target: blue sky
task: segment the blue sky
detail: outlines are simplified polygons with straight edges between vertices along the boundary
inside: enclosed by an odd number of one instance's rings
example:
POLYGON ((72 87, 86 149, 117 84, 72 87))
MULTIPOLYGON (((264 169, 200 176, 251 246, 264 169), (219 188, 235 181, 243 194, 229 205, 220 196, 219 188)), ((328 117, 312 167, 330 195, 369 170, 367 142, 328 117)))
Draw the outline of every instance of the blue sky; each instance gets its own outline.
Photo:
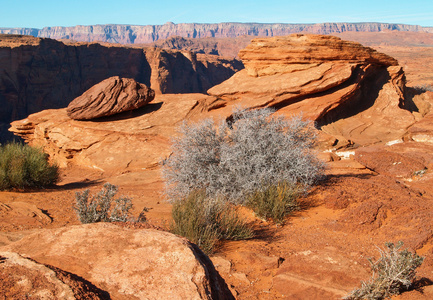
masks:
POLYGON ((238 1, 234 0, 204 1, 191 0, 187 1, 171 0, 157 0, 147 1, 131 0, 127 1, 109 0, 0 0, 0 27, 20 27, 41 28, 51 26, 64 26, 108 24, 157 25, 168 22, 185 23, 251 22, 268 23, 311 23, 334 22, 376 22, 409 24, 433 27, 433 0, 392 1, 370 0, 346 1, 334 0, 295 0, 244 0, 238 1))

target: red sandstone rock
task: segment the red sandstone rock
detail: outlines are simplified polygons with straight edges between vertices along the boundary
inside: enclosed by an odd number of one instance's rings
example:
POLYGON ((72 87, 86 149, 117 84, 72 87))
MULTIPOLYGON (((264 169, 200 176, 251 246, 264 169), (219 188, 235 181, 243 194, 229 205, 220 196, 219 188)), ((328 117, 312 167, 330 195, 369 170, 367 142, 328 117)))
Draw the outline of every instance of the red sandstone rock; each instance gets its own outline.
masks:
POLYGON ((75 99, 68 105, 67 112, 69 117, 76 120, 89 120, 101 117, 109 116, 123 112, 133 110, 141 107, 152 101, 155 95, 154 91, 144 84, 136 82, 134 79, 122 78, 115 76, 103 81, 97 84, 75 99))
POLYGON ((81 278, 57 268, 41 264, 12 252, 0 252, 0 297, 7 299, 66 299, 70 300, 79 299, 87 299, 91 300, 102 299, 107 299, 107 294, 81 278))
POLYGON ((393 58, 377 51, 371 48, 365 47, 358 43, 342 40, 333 36, 317 35, 294 34, 289 36, 253 39, 249 45, 244 49, 240 51, 239 56, 250 76, 262 76, 279 73, 292 72, 297 69, 302 68, 305 63, 308 67, 314 64, 318 64, 326 62, 362 63, 375 64, 386 66, 397 65, 397 61, 393 58))
POLYGON ((49 264, 79 276, 110 294, 111 299, 234 299, 224 281, 215 270, 210 260, 200 251, 187 240, 166 232, 147 229, 129 229, 106 223, 79 225, 37 232, 3 248, 24 255, 44 264, 49 264))

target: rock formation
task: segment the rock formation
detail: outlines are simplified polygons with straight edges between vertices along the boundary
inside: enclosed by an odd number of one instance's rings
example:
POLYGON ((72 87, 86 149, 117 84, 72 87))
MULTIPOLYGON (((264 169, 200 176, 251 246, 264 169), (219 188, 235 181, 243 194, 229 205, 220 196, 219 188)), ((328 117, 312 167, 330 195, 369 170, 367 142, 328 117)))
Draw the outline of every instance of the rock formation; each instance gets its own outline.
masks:
POLYGON ((214 97, 201 94, 160 94, 150 103, 139 109, 103 119, 96 122, 88 122, 71 120, 67 115, 66 109, 54 110, 47 110, 30 115, 26 119, 13 122, 12 130, 33 145, 43 147, 58 164, 64 167, 71 163, 111 173, 121 170, 132 172, 154 167, 158 165, 169 153, 170 138, 175 132, 176 125, 186 119, 201 102, 214 101, 214 97))
POLYGON ((155 95, 154 91, 150 89, 145 85, 137 82, 133 79, 125 78, 115 76, 107 79, 97 84, 75 99, 67 106, 67 113, 70 118, 77 120, 88 120, 116 114, 127 111, 133 110, 141 107, 152 101, 155 95))
POLYGON ((90 282, 100 289, 107 292, 112 299, 234 299, 223 280, 215 270, 213 264, 200 250, 185 239, 166 232, 149 229, 130 229, 107 223, 98 223, 94 224, 79 225, 43 231, 25 237, 19 241, 6 246, 2 250, 15 252, 27 256, 41 264, 48 264, 78 276, 90 282))
POLYGON ((297 35, 265 39, 256 39, 240 54, 245 60, 246 68, 208 91, 209 96, 197 94, 173 95, 157 95, 154 101, 142 109, 122 116, 114 124, 108 119, 103 122, 69 122, 65 111, 46 111, 30 116, 26 119, 12 123, 12 131, 34 145, 43 146, 49 154, 65 167, 69 162, 110 172, 121 169, 135 171, 157 165, 168 154, 169 140, 179 122, 185 119, 195 120, 208 116, 219 118, 230 116, 235 105, 248 108, 274 107, 287 116, 302 113, 303 117, 316 122, 316 126, 329 135, 352 144, 366 145, 400 139, 406 134, 407 128, 416 121, 405 98, 404 73, 395 59, 353 42, 348 42, 332 36, 297 35), (134 144, 128 142, 134 135, 134 144))
POLYGON ((75 275, 54 267, 41 264, 12 252, 0 252, 0 295, 6 299, 66 299, 70 300, 81 299, 97 300, 98 299, 107 299, 107 293, 97 288, 92 284, 75 275))
POLYGON ((261 107, 268 106, 278 108, 281 113, 290 114, 302 113, 305 117, 315 121, 323 130, 364 144, 401 137, 405 129, 415 121, 410 111, 402 109, 405 105, 404 98, 405 85, 403 72, 395 59, 354 42, 349 42, 330 36, 294 34, 290 36, 265 39, 255 39, 239 54, 246 68, 237 73, 225 82, 210 89, 208 93, 218 98, 218 102, 209 105, 209 110, 212 110, 212 106, 228 108, 238 104, 250 107, 261 107), (379 112, 381 121, 377 126, 366 120, 350 121, 357 129, 371 131, 361 141, 354 128, 348 128, 347 124, 335 125, 336 121, 352 116, 371 107, 371 111, 367 114, 379 112), (394 125, 396 117, 400 120, 399 129, 394 125), (389 127, 393 129, 390 135, 389 127))
POLYGON ((42 29, 18 28, 0 28, 0 33, 17 34, 30 34, 36 37, 42 37, 56 39, 68 39, 87 42, 99 41, 112 43, 133 44, 151 43, 161 39, 166 39, 172 36, 180 36, 188 38, 219 37, 234 37, 248 35, 270 37, 287 35, 293 33, 299 33, 330 34, 351 31, 377 32, 395 30, 403 31, 432 32, 433 28, 414 25, 379 23, 329 23, 307 24, 284 24, 236 23, 202 24, 192 23, 175 24, 170 21, 162 25, 149 25, 145 26, 135 25, 120 25, 116 24, 108 25, 98 25, 66 27, 54 26, 56 27, 46 27, 42 29))
POLYGON ((126 78, 132 78, 138 82, 145 84, 157 93, 186 93, 203 92, 216 84, 221 83, 243 67, 239 61, 230 60, 214 56, 198 55, 185 51, 178 51, 147 48, 116 47, 111 45, 104 46, 99 44, 65 44, 54 40, 20 36, 0 35, 0 101, 2 105, 0 109, 0 123, 8 123, 45 109, 66 107, 70 102, 94 85, 111 76, 118 76, 126 78))
MULTIPOLYGON (((134 203, 151 207, 149 219, 168 220, 171 208, 160 195, 163 184, 159 174, 159 162, 170 154, 169 143, 181 121, 195 121, 206 117, 229 118, 234 106, 255 107, 274 106, 279 114, 288 116, 302 112, 304 117, 316 121, 319 139, 316 149, 327 162, 327 179, 302 198, 303 209, 289 219, 289 226, 276 227, 257 219, 246 209, 239 210, 260 229, 260 237, 247 241, 224 242, 218 255, 211 258, 233 293, 241 299, 339 299, 372 275, 366 257, 378 257, 377 247, 386 242, 404 241, 405 246, 426 258, 418 273, 423 292, 415 290, 404 292, 403 299, 433 299, 433 287, 430 282, 433 266, 432 212, 433 200, 433 93, 406 89, 404 71, 393 59, 361 46, 330 37, 296 35, 285 39, 292 47, 285 49, 283 39, 268 39, 255 41, 243 52, 250 75, 244 70, 208 92, 212 95, 198 94, 157 94, 152 102, 141 108, 95 121, 70 120, 65 109, 41 111, 12 124, 12 130, 33 145, 43 146, 50 157, 62 166, 71 165, 75 168, 65 168, 62 185, 46 192, 20 194, 3 192, 0 213, 6 213, 5 222, 27 213, 27 228, 66 226, 77 223, 72 207, 74 185, 78 189, 98 184, 98 179, 114 181, 133 196, 134 203), (28 200, 32 205, 11 204, 28 200), (307 59, 308 51, 315 51, 316 55, 307 59), (267 51, 272 52, 276 61, 270 60, 267 51)), ((133 290, 132 283, 144 284, 138 273, 152 271, 147 263, 144 244, 149 231, 119 228, 111 223, 65 227, 31 234, 23 231, 0 233, 0 251, 13 251, 30 257, 39 263, 60 266, 63 270, 80 276, 116 299, 133 290), (66 256, 76 252, 75 262, 66 256)), ((162 262, 179 257, 176 246, 151 259, 162 262)), ((166 243, 175 237, 165 234, 151 241, 154 246, 169 248, 166 243)), ((190 287, 194 275, 182 276, 183 287, 190 287)), ((0 221, 0 226, 12 231, 22 224, 6 227, 0 221)), ((158 276, 168 269, 157 265, 158 276)), ((193 257, 190 244, 181 240, 193 257)), ((142 294, 162 289, 143 289, 142 294)), ((170 269, 178 267, 176 260, 170 269)), ((165 294, 159 298, 171 298, 165 294)))

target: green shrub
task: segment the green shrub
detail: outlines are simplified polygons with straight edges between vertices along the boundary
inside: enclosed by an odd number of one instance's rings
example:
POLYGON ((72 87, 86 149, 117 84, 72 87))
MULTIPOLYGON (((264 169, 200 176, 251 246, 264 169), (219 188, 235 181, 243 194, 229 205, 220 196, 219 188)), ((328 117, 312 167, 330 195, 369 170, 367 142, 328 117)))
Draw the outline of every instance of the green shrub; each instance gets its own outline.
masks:
POLYGON ((95 196, 92 196, 89 201, 89 189, 85 190, 81 193, 76 191, 76 203, 74 208, 81 223, 85 224, 99 222, 125 222, 129 220, 130 216, 130 211, 133 207, 131 199, 126 197, 121 197, 114 200, 113 199, 118 190, 117 186, 113 185, 109 183, 105 183, 102 190, 95 196))
POLYGON ((210 254, 213 252, 216 242, 221 239, 236 240, 245 239, 253 237, 253 231, 244 221, 240 219, 236 212, 231 205, 218 199, 209 199, 203 190, 193 191, 185 198, 179 201, 174 202, 172 209, 173 222, 171 227, 171 231, 176 234, 186 237, 192 242, 198 245, 205 253, 210 254))
POLYGON ((278 224, 284 223, 285 217, 294 211, 299 209, 297 199, 303 191, 303 188, 287 182, 280 182, 276 184, 269 184, 251 194, 247 199, 246 205, 252 209, 256 214, 258 216, 264 219, 271 219, 278 224))
POLYGON ((400 250, 404 243, 400 241, 395 245, 392 243, 385 243, 387 249, 379 249, 381 256, 375 263, 370 258, 369 260, 373 274, 371 279, 367 282, 363 282, 361 288, 353 290, 345 299, 356 300, 365 299, 372 300, 388 298, 393 295, 399 294, 404 291, 409 289, 412 285, 416 274, 415 270, 422 264, 424 258, 419 256, 415 253, 412 253, 407 250, 400 250))
POLYGON ((59 175, 58 166, 49 164, 47 160, 47 155, 40 149, 31 147, 25 144, 17 143, 11 143, 0 147, 0 190, 5 190, 15 188, 23 189, 29 187, 39 187, 37 188, 48 186, 57 182, 59 175))
POLYGON ((264 185, 282 181, 307 186, 314 183, 323 174, 324 164, 312 153, 311 149, 315 139, 315 134, 310 124, 299 117, 288 119, 281 116, 275 116, 272 109, 260 109, 256 110, 236 110, 230 119, 216 124, 210 119, 194 124, 184 123, 180 128, 180 135, 172 141, 172 155, 163 162, 163 176, 166 181, 166 192, 169 198, 173 202, 186 197, 192 190, 203 189, 210 198, 222 197, 227 201, 237 204, 244 204, 247 195, 260 189, 264 185))

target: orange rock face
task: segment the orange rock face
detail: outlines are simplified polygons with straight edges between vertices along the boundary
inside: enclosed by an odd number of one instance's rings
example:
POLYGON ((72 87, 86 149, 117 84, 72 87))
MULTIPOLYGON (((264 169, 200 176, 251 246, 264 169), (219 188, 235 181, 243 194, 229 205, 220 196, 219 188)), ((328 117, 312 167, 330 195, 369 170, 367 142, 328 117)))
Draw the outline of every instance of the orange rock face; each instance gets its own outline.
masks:
POLYGON ((333 36, 298 34, 294 34, 289 36, 266 38, 259 38, 252 40, 250 44, 244 49, 239 52, 239 57, 243 62, 247 71, 249 76, 260 76, 286 72, 291 73, 305 66, 308 68, 315 64, 320 64, 326 62, 336 63, 337 62, 361 64, 360 63, 381 65, 385 66, 398 65, 397 61, 393 58, 383 53, 379 53, 371 48, 365 47, 358 43, 345 41, 333 36))
POLYGON ((224 282, 215 270, 210 260, 187 240, 166 232, 148 229, 137 230, 124 228, 115 225, 104 223, 96 223, 49 230, 28 236, 18 242, 5 247, 8 251, 13 251, 24 254, 41 263, 51 265, 73 273, 91 282, 101 289, 109 293, 111 299, 234 299, 224 282))
POLYGON ((116 76, 107 79, 94 86, 88 90, 82 95, 74 99, 68 106, 67 113, 70 118, 77 120, 88 120, 106 116, 110 116, 119 113, 139 108, 152 101, 155 95, 154 91, 143 84, 137 82, 133 79, 123 78, 116 76))

